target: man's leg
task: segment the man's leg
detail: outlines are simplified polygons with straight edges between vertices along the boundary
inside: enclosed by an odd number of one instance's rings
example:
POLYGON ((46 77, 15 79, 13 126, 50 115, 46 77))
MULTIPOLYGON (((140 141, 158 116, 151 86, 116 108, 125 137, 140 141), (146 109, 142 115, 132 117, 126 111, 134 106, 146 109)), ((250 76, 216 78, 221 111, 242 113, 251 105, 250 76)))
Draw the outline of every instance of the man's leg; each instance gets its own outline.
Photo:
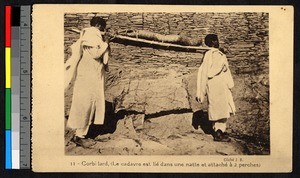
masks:
POLYGON ((92 140, 88 139, 85 138, 85 137, 87 134, 89 127, 88 125, 87 127, 83 128, 76 129, 74 138, 73 139, 73 140, 76 145, 81 146, 85 148, 87 148, 96 144, 96 142, 92 140))
POLYGON ((218 130, 222 130, 220 131, 225 132, 226 131, 227 119, 225 118, 223 119, 221 119, 213 122, 213 128, 215 132, 218 130))
POLYGON ((86 134, 87 136, 88 129, 89 127, 88 126, 84 128, 80 128, 76 129, 75 133, 75 137, 76 136, 80 138, 85 138, 86 134))
POLYGON ((219 141, 226 142, 230 141, 230 139, 227 134, 226 132, 227 118, 223 118, 225 119, 221 119, 213 122, 213 128, 214 132, 213 137, 214 137, 214 141, 219 141))

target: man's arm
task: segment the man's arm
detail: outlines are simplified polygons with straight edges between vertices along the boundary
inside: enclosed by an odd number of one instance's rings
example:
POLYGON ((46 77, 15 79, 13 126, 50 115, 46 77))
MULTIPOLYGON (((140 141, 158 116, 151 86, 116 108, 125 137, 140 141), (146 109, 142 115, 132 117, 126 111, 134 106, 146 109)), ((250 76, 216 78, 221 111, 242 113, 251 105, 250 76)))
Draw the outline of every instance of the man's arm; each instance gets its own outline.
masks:
POLYGON ((208 68, 211 61, 210 60, 212 56, 211 55, 211 51, 207 51, 204 56, 203 61, 200 67, 199 67, 197 79, 197 88, 196 101, 201 102, 205 101, 204 100, 204 98, 207 92, 206 88, 207 88, 206 84, 207 86, 208 75, 207 77, 208 72, 208 68))
POLYGON ((108 45, 108 44, 104 42, 102 43, 98 46, 92 48, 94 48, 93 52, 91 52, 93 58, 96 59, 100 58, 104 53, 107 49, 108 45))
POLYGON ((108 64, 109 56, 109 49, 108 49, 104 52, 103 57, 103 64, 106 64, 104 65, 108 64))

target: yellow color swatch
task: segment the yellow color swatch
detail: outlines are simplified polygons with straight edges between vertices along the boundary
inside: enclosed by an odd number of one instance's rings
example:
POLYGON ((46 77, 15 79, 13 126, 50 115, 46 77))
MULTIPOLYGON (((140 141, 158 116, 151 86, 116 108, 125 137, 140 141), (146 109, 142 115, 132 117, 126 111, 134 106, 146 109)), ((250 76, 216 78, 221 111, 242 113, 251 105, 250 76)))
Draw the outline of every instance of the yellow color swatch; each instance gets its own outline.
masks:
POLYGON ((6 80, 5 84, 5 88, 11 88, 11 49, 10 47, 6 47, 5 50, 5 82, 6 80))

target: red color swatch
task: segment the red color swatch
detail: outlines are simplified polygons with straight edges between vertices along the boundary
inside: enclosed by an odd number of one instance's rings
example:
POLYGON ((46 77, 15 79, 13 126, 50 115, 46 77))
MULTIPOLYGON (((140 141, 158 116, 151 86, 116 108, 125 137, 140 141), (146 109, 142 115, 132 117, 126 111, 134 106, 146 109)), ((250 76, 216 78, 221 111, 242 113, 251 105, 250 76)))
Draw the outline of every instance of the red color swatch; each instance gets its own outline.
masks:
POLYGON ((11 6, 5 6, 5 47, 11 47, 11 6))

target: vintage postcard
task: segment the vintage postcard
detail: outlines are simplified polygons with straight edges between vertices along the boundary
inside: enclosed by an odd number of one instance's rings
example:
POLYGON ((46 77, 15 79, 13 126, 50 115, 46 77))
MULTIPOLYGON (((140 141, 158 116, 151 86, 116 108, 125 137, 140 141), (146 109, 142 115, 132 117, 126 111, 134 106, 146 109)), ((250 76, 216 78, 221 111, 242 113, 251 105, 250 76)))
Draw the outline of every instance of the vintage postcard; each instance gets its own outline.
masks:
POLYGON ((293 34, 294 12, 292 6, 199 6, 159 5, 34 5, 32 11, 32 96, 32 167, 35 172, 224 172, 292 172, 292 114, 293 82, 293 34))

